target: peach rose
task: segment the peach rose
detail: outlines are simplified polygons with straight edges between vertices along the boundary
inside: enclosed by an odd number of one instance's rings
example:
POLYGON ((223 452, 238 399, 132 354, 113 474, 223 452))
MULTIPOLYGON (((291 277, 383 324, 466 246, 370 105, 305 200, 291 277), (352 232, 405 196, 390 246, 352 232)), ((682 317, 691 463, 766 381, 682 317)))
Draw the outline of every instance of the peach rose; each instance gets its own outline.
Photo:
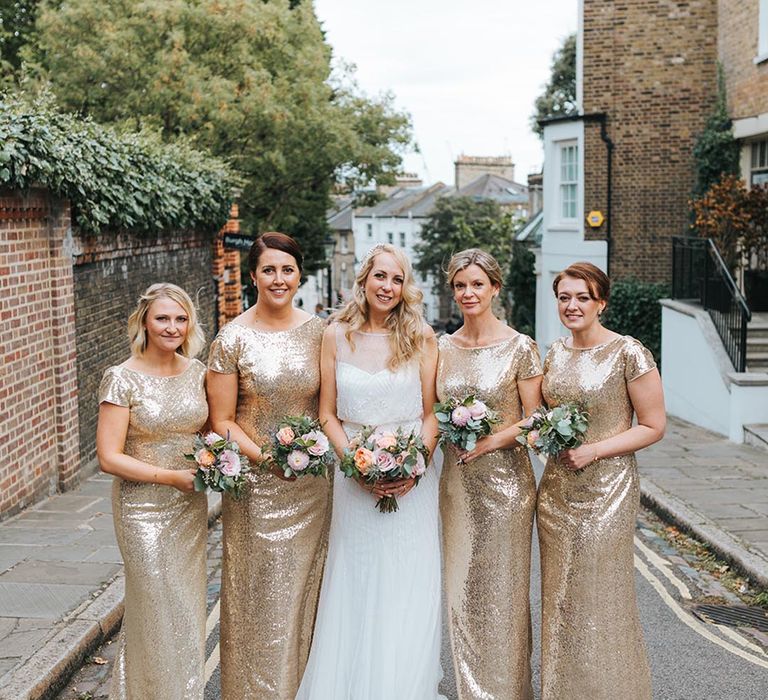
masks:
POLYGON ((539 437, 539 431, 535 430, 531 430, 527 435, 526 439, 529 447, 534 448, 535 444, 539 437))
POLYGON ((395 436, 391 434, 383 434, 376 437, 375 442, 376 447, 381 450, 386 449, 393 447, 397 444, 397 440, 395 436))
POLYGON ((295 438, 295 434, 290 426, 283 426, 277 433, 277 439, 282 445, 287 446, 291 444, 295 438))
POLYGON ((363 447, 359 447, 354 454, 354 462, 359 472, 364 475, 368 473, 373 464, 373 452, 363 447))
POLYGON ((195 460, 197 464, 204 468, 208 468, 214 464, 215 460, 215 455, 209 450, 205 448, 202 448, 195 453, 195 460))

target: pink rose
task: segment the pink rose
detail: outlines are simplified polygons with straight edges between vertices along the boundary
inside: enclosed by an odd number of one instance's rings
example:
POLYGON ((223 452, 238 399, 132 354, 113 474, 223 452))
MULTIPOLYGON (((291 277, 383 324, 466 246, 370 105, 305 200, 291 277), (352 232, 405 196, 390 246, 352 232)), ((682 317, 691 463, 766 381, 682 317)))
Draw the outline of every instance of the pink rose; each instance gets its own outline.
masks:
POLYGON ((481 401, 477 400, 468 407, 471 417, 475 420, 479 420, 485 418, 487 414, 487 406, 481 401))
POLYGON ((295 438, 295 434, 293 430, 290 426, 283 426, 277 433, 277 439, 282 445, 287 446, 291 444, 295 438))
POLYGON ((301 436, 302 440, 307 442, 314 441, 313 445, 307 447, 307 451, 314 456, 321 456, 327 453, 329 449, 329 441, 325 434, 321 431, 313 430, 301 436))
POLYGON ((535 442, 539 439, 539 431, 533 430, 528 433, 526 438, 528 445, 532 448, 535 446, 535 442))
POLYGON ((390 433, 387 433, 380 435, 375 438, 375 444, 378 449, 383 450, 388 449, 393 447, 397 445, 397 440, 395 436, 390 433))
POLYGON ((207 433, 204 437, 204 441, 206 445, 210 446, 219 441, 223 440, 222 436, 215 432, 212 431, 207 433))
POLYGON ((534 417, 538 414, 533 414, 533 415, 527 418, 522 425, 523 428, 530 428, 532 427, 534 422, 534 417))
POLYGON ((426 470, 426 465, 424 457, 421 452, 417 452, 416 464, 413 469, 412 474, 415 476, 419 476, 424 474, 426 470))
POLYGON ((459 405, 451 412, 451 420, 456 426, 464 427, 472 417, 469 409, 463 405, 459 405))
POLYGON ((297 472, 302 471, 309 465, 309 455, 301 450, 292 450, 287 457, 287 461, 288 465, 292 470, 297 472))
POLYGON ((194 456, 196 463, 202 468, 206 470, 215 463, 215 455, 209 450, 205 448, 202 448, 196 452, 194 456))
POLYGON ((219 456, 219 468, 222 474, 231 477, 237 476, 241 471, 241 464, 239 455, 232 450, 224 450, 219 456))
POLYGON ((385 450, 374 450, 374 463, 376 467, 380 472, 385 473, 390 471, 396 467, 397 463, 394 455, 385 450))
POLYGON ((401 452, 395 457, 396 463, 398 466, 402 466, 407 458, 408 456, 408 452, 401 452))

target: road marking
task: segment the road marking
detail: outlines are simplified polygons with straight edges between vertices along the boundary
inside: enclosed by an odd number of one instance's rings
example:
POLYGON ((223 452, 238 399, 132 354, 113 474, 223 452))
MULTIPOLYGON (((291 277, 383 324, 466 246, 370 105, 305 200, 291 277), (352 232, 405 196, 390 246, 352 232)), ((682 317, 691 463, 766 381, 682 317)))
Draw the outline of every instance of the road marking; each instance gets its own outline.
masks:
MULTIPOLYGON (((657 592, 664 602, 678 618, 683 623, 703 637, 732 653, 756 665, 768 669, 768 660, 757 657, 751 654, 710 632, 706 627, 680 606, 668 592, 659 579, 655 577, 646 564, 638 555, 634 556, 635 567, 657 592)), ((766 656, 764 652, 758 648, 760 656, 766 656)))
POLYGON ((677 578, 670 569, 671 564, 648 547, 635 535, 634 540, 635 545, 642 551, 648 561, 656 567, 670 582, 678 591, 682 598, 690 600, 692 597, 688 588, 683 581, 677 578))
POLYGON ((205 635, 206 641, 215 627, 219 620, 220 604, 220 599, 218 599, 215 605, 212 609, 206 621, 206 633, 205 635))
POLYGON ((205 666, 205 683, 207 684, 216 668, 218 667, 220 658, 220 650, 218 642, 207 660, 205 666))

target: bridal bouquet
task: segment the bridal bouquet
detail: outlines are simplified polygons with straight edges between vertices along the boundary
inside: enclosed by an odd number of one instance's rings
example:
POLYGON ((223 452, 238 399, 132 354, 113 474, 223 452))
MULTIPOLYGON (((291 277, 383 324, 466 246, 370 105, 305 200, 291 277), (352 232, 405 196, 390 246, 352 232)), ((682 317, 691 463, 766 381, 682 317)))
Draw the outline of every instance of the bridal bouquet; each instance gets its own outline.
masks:
POLYGON ((268 468, 271 463, 277 466, 283 473, 285 477, 296 477, 309 474, 317 476, 326 476, 328 466, 334 462, 334 454, 327 437, 322 430, 320 422, 307 416, 287 416, 280 422, 269 446, 264 449, 265 460, 264 467, 268 468))
POLYGON ((437 419, 441 442, 448 442, 463 450, 468 451, 472 450, 476 445, 478 438, 489 435, 494 425, 500 422, 498 414, 490 409, 486 404, 470 394, 462 400, 451 398, 442 403, 436 403, 433 409, 437 419))
MULTIPOLYGON (((426 469, 427 451, 419 434, 415 432, 405 433, 400 427, 394 432, 377 431, 372 427, 366 426, 352 439, 341 460, 341 471, 348 477, 360 479, 371 485, 381 482, 389 482, 412 477, 417 484, 426 469)), ((395 512, 399 509, 395 496, 382 496, 375 505, 383 513, 395 512)))
POLYGON ((240 492, 251 471, 248 459, 245 455, 241 454, 238 443, 231 440, 228 432, 226 438, 214 432, 209 432, 204 435, 199 434, 195 436, 194 450, 193 454, 185 454, 186 458, 195 462, 198 468, 195 477, 194 486, 196 491, 204 491, 209 488, 217 492, 227 492, 236 498, 240 497, 240 492))
POLYGON ((522 427, 522 433, 515 439, 520 443, 529 447, 538 453, 556 457, 562 451, 578 447, 583 443, 588 424, 588 414, 576 403, 565 403, 551 409, 541 407, 534 411, 522 427))

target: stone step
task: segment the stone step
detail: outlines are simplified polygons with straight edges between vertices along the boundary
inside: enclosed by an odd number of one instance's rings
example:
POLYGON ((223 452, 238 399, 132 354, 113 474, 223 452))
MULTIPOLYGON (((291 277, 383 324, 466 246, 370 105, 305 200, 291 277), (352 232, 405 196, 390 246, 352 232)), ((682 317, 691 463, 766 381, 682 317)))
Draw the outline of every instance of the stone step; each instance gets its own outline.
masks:
POLYGON ((747 354, 748 356, 752 353, 758 352, 763 353, 768 353, 768 336, 765 338, 757 338, 747 337, 747 354))
POLYGON ((745 443, 764 449, 768 451, 768 424, 751 424, 743 426, 744 436, 745 443))

